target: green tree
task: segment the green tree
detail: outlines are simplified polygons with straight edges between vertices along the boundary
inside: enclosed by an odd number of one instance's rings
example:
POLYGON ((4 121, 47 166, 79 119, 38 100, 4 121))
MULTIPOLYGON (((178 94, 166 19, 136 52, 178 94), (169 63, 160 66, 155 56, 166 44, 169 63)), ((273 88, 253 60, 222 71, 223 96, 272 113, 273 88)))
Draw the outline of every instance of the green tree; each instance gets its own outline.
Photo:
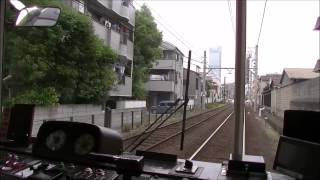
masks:
POLYGON ((137 10, 135 16, 135 35, 134 52, 133 83, 133 96, 140 99, 145 97, 145 93, 144 84, 147 80, 148 74, 149 69, 152 67, 152 63, 161 55, 161 51, 160 47, 162 40, 162 33, 158 29, 151 12, 147 6, 143 5, 140 10, 137 10))
POLYGON ((57 23, 54 27, 45 28, 43 27, 14 27, 13 22, 16 17, 16 13, 7 13, 6 25, 6 53, 4 65, 4 70, 5 76, 10 74, 13 77, 5 82, 5 86, 11 95, 6 102, 10 104, 15 103, 33 103, 47 105, 61 103, 99 103, 103 101, 107 91, 111 89, 115 76, 112 70, 112 65, 115 61, 117 56, 110 48, 106 47, 103 43, 94 33, 90 18, 57 1, 41 0, 24 0, 25 4, 49 5, 61 8, 61 13, 57 23))

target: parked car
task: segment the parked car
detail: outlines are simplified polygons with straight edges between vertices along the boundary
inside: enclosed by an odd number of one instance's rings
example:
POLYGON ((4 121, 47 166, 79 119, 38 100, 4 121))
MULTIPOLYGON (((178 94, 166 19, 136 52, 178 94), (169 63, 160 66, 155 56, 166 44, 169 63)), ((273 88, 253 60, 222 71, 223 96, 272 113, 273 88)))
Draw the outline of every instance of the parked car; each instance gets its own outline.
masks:
POLYGON ((162 114, 166 112, 166 110, 170 108, 171 109, 166 113, 170 113, 174 111, 175 109, 175 107, 169 108, 172 106, 175 106, 175 101, 160 101, 159 105, 155 106, 153 106, 152 105, 151 110, 153 113, 162 114))

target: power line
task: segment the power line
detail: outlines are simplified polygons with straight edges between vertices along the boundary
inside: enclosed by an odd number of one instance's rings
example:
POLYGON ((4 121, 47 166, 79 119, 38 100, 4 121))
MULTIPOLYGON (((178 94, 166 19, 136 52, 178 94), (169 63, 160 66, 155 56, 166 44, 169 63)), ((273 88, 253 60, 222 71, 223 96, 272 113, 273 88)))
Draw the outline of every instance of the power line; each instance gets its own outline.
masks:
POLYGON ((187 45, 188 44, 191 48, 191 49, 195 49, 192 45, 179 34, 166 20, 154 9, 150 6, 149 5, 150 10, 151 10, 161 19, 162 19, 165 24, 170 27, 172 31, 178 36, 185 41, 187 45))
POLYGON ((233 15, 232 11, 231 4, 230 0, 227 0, 229 12, 229 14, 231 22, 234 35, 235 35, 235 29, 233 20, 233 16, 232 13, 233 15))
MULTIPOLYGON (((189 64, 199 67, 199 69, 203 69, 201 68, 200 67, 200 66, 196 64, 192 63, 189 64)), ((187 61, 183 61, 185 63, 189 63, 187 61)))
MULTIPOLYGON (((191 60, 199 63, 203 63, 204 62, 194 59, 191 58, 191 60)), ((183 55, 183 57, 188 58, 187 56, 183 55)))
POLYGON ((264 8, 263 12, 262 21, 261 19, 260 29, 257 42, 257 46, 259 43, 260 37, 263 25, 265 12, 266 8, 267 0, 265 0, 264 8))
MULTIPOLYGON (((182 36, 180 35, 171 27, 175 33, 173 32, 165 25, 156 18, 154 16, 154 20, 157 22, 169 33, 179 41, 186 47, 189 49, 196 49, 194 48, 193 48, 187 44, 187 42, 185 39, 184 41, 182 40, 181 39, 182 36), (181 36, 179 38, 177 35, 181 36)), ((149 5, 148 8, 155 13, 159 15, 158 16, 162 18, 163 19, 159 14, 160 13, 155 12, 154 8, 153 10, 149 5)), ((141 6, 141 4, 136 1, 134 1, 137 5, 141 6)), ((199 54, 194 50, 194 53, 199 56, 199 54)))

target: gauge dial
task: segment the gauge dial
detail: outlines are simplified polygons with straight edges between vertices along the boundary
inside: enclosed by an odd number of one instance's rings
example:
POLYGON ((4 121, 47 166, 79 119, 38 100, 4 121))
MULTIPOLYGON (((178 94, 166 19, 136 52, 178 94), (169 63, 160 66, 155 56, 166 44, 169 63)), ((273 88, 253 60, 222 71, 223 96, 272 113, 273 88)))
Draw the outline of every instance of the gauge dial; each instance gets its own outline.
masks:
POLYGON ((46 139, 46 144, 47 148, 51 150, 52 151, 56 151, 58 150, 65 144, 66 140, 66 133, 62 130, 56 130, 58 131, 54 131, 50 133, 46 139))
POLYGON ((90 152, 93 148, 95 144, 95 139, 93 135, 89 134, 84 134, 80 136, 79 136, 75 143, 75 153, 79 155, 84 155, 90 152))

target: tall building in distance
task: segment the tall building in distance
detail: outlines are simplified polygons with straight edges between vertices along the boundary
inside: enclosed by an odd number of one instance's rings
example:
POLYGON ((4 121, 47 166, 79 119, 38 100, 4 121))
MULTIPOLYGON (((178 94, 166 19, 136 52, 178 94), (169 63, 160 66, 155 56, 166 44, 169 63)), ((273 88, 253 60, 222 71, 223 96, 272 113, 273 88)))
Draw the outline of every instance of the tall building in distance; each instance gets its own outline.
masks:
MULTIPOLYGON (((214 48, 210 48, 209 51, 209 68, 221 68, 221 54, 222 50, 221 47, 216 47, 214 48)), ((219 80, 217 81, 221 82, 221 69, 211 69, 209 75, 215 80, 219 80)))

